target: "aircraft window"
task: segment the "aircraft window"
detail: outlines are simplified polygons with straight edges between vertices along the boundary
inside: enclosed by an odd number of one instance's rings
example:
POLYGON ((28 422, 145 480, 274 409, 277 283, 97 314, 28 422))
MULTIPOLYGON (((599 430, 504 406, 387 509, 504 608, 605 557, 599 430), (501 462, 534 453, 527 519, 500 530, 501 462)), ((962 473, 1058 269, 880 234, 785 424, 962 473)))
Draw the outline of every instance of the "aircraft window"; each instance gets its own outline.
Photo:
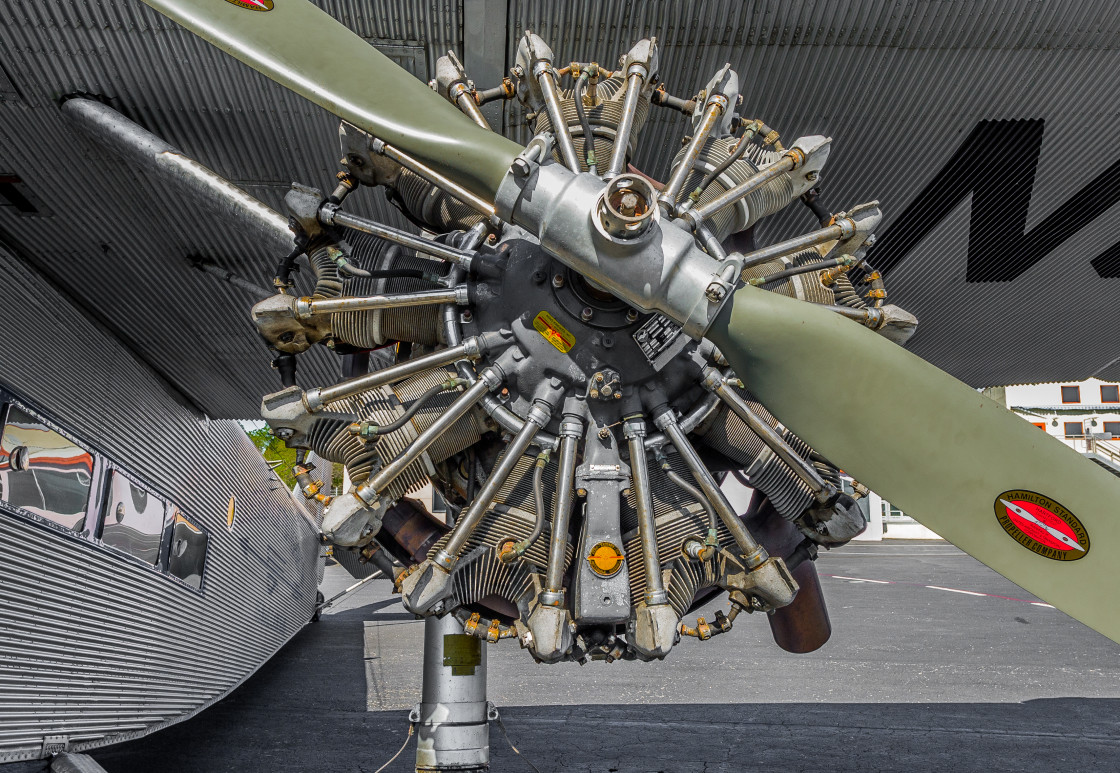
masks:
POLYGON ((1120 438, 1120 422, 1112 421, 1105 421, 1103 424, 1103 431, 1107 434, 1111 434, 1113 438, 1120 438))
POLYGON ((1066 437, 1084 437, 1084 431, 1082 422, 1064 422, 1064 433, 1066 437))
POLYGON ((1101 403, 1120 403, 1120 386, 1116 385, 1101 385, 1100 389, 1101 393, 1101 403))
POLYGON ((152 565, 158 565, 160 561, 160 550, 167 509, 163 500, 134 483, 117 470, 112 471, 109 500, 104 515, 101 539, 106 544, 128 553, 152 565))
POLYGON ((1076 386, 1061 386, 1061 397, 1063 403, 1080 403, 1080 387, 1075 385, 1076 386))
POLYGON ((13 404, 9 408, 0 443, 0 501, 42 517, 75 532, 81 533, 87 530, 87 510, 95 460, 91 453, 52 429, 41 420, 13 404))
POLYGON ((195 588, 201 588, 202 576, 204 570, 208 540, 206 532, 186 518, 177 507, 172 506, 171 542, 168 559, 168 572, 195 588))

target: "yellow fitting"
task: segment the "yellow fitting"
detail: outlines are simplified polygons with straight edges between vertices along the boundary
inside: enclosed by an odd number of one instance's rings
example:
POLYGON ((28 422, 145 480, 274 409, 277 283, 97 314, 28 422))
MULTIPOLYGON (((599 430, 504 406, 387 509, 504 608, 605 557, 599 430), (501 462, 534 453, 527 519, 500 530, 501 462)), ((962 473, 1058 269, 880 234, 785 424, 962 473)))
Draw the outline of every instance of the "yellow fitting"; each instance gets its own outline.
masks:
POLYGON ((469 635, 475 635, 481 620, 481 615, 477 612, 472 614, 463 624, 464 632, 469 635))
POLYGON ((501 637, 501 627, 497 619, 492 619, 486 633, 486 640, 490 643, 496 643, 501 637))

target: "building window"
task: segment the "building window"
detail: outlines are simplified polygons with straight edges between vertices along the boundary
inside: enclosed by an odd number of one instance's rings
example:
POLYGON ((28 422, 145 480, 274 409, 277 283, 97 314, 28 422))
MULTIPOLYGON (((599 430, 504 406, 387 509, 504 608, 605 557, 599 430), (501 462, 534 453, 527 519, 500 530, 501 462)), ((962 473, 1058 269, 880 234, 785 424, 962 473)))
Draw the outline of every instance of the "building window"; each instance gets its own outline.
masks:
POLYGON ((1061 386, 1061 397, 1063 403, 1080 403, 1080 387, 1075 385, 1073 386, 1061 386))
POLYGON ((1032 422, 1032 424, 1036 427, 1040 429, 1044 432, 1046 432, 1046 424, 1043 422, 1032 422))
POLYGON ((109 498, 103 521, 101 539, 106 544, 128 553, 155 567, 160 563, 160 550, 166 517, 167 507, 163 500, 131 481, 118 470, 112 470, 109 498))
POLYGON ((177 507, 173 507, 173 514, 170 531, 171 537, 168 559, 168 572, 196 589, 201 587, 208 543, 208 536, 205 531, 186 518, 177 507))
POLYGON ((1066 437, 1084 437, 1083 422, 1064 422, 1064 433, 1066 437))
POLYGON ((77 533, 87 532, 87 511, 94 468, 94 459, 91 453, 59 433, 35 416, 13 404, 9 406, 0 441, 0 501, 48 520, 77 533))
POLYGON ((1112 436, 1112 438, 1120 438, 1120 421, 1105 421, 1103 424, 1103 432, 1112 436))
POLYGON ((1100 390, 1102 403, 1120 403, 1120 386, 1116 385, 1101 385, 1100 390))

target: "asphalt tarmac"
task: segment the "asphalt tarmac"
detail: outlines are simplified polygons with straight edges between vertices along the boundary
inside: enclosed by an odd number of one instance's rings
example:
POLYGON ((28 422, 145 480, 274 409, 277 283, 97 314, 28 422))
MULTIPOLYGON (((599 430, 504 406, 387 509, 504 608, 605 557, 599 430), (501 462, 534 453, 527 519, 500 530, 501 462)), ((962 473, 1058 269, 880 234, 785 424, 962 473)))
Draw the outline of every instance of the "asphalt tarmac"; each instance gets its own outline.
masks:
MULTIPOLYGON (((947 771, 1120 771, 1120 646, 1047 606, 947 543, 890 541, 852 544, 817 561, 835 629, 830 643, 815 653, 791 656, 773 645, 765 620, 740 615, 733 632, 705 643, 686 638, 663 662, 537 666, 512 640, 489 648, 489 697, 499 708, 512 741, 542 773, 653 773, 782 771, 943 773, 947 771)), ((420 696, 422 623, 403 612, 385 580, 375 580, 323 615, 241 688, 200 716, 140 740, 92 753, 109 773, 276 773, 282 771, 372 773, 399 748, 407 732, 407 712, 420 696)), ((492 771, 530 771, 494 726, 491 731, 492 771)), ((338 566, 328 567, 323 591, 328 597, 352 581, 338 566)), ((412 771, 411 747, 385 773, 412 771)), ((20 773, 44 770, 41 764, 4 769, 20 773)))

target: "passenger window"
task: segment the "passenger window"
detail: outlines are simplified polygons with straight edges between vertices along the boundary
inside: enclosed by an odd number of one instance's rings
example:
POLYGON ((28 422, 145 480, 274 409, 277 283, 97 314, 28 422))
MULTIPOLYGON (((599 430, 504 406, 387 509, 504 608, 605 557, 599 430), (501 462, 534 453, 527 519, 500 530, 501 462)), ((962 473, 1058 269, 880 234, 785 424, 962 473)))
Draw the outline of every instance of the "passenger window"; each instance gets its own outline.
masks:
POLYGON ((101 539, 106 544, 128 553, 152 565, 159 564, 161 542, 164 530, 167 507, 163 500, 134 483, 117 470, 112 471, 108 506, 104 515, 101 539))
POLYGON ((172 506, 171 544, 169 549, 168 572, 194 588, 201 588, 203 570, 204 570, 208 539, 206 532, 186 518, 177 507, 172 506))
POLYGON ((91 453, 52 429, 39 419, 15 405, 10 405, 0 440, 0 501, 37 515, 78 533, 86 532, 87 509, 95 461, 91 453))

